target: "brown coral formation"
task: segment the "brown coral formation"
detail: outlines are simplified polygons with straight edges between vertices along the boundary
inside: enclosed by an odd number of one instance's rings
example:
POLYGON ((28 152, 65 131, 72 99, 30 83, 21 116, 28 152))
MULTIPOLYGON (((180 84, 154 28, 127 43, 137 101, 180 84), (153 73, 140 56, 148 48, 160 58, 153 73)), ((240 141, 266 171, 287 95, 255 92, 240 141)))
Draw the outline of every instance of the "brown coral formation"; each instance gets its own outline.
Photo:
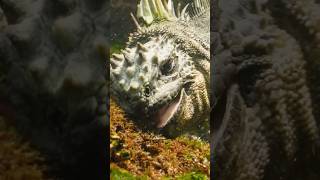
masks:
POLYGON ((182 137, 175 139, 167 139, 159 135, 147 132, 142 132, 129 120, 125 116, 122 110, 111 100, 110 107, 110 134, 111 132, 110 147, 111 151, 110 156, 112 166, 116 166, 127 170, 135 175, 145 175, 155 179, 164 176, 168 176, 172 177, 189 172, 196 171, 209 175, 209 168, 210 164, 209 159, 210 154, 209 143, 203 142, 199 140, 182 137))

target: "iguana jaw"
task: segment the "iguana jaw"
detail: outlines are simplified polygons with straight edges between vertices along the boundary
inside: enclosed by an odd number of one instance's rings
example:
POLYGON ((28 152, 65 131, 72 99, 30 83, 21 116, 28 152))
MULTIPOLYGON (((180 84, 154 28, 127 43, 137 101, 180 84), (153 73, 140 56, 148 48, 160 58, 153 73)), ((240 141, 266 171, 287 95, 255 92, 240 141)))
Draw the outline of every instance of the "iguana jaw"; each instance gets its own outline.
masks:
POLYGON ((172 102, 168 105, 163 106, 162 108, 155 113, 155 118, 154 116, 155 123, 157 128, 162 128, 166 126, 170 120, 174 118, 175 114, 177 114, 179 110, 180 105, 184 96, 184 88, 183 88, 178 95, 174 98, 172 102))

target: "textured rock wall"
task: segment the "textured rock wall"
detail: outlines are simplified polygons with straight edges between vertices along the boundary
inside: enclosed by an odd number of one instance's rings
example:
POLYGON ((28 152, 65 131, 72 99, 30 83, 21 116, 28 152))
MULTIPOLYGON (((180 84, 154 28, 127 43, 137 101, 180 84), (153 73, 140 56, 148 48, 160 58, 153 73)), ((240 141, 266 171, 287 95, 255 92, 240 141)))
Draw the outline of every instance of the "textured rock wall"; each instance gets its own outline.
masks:
POLYGON ((0 97, 2 106, 10 107, 14 119, 14 123, 19 133, 30 141, 44 156, 51 167, 50 174, 72 179, 79 176, 83 178, 87 176, 91 178, 101 177, 104 160, 106 156, 104 151, 105 147, 107 116, 107 103, 106 98, 108 94, 105 69, 109 46, 108 40, 109 30, 108 21, 110 17, 110 8, 109 1, 101 0, 90 1, 86 0, 76 1, 70 0, 66 1, 60 0, 21 0, 17 1, 3 0, 0 4, 0 64, 2 76, 0 84, 0 97))
POLYGON ((127 41, 128 34, 134 31, 136 27, 135 26, 130 14, 131 13, 136 16, 136 8, 138 1, 136 0, 111 0, 111 11, 112 17, 110 20, 110 31, 111 41, 115 42, 116 41, 124 43, 127 41))

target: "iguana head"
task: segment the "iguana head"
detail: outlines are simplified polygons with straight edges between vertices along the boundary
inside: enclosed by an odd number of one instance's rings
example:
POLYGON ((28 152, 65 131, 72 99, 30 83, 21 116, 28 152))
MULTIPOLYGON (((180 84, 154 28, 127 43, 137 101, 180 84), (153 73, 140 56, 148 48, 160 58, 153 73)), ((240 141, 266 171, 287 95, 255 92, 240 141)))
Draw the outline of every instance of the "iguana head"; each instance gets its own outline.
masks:
POLYGON ((192 79, 192 70, 194 67, 190 56, 183 51, 179 46, 179 45, 172 40, 163 36, 156 36, 139 40, 137 43, 131 44, 120 54, 114 54, 111 60, 111 77, 113 84, 113 93, 118 97, 118 101, 127 113, 134 115, 144 115, 152 119, 154 125, 158 128, 164 127, 173 117, 179 113, 179 107, 185 95, 188 91, 188 85, 192 79))
MULTIPOLYGON (((120 54, 113 54, 111 58, 111 94, 125 111, 128 114, 139 119, 144 119, 143 123, 149 127, 162 128, 169 128, 175 125, 168 122, 174 122, 186 114, 185 110, 187 110, 186 103, 187 99, 191 94, 192 89, 190 87, 194 81, 196 69, 194 63, 195 58, 201 58, 201 55, 195 57, 197 48, 191 48, 191 42, 184 41, 186 37, 185 33, 175 32, 172 27, 177 27, 177 20, 185 21, 188 17, 184 9, 178 18, 173 12, 169 11, 172 4, 170 0, 166 6, 159 0, 142 0, 138 7, 140 9, 138 14, 148 22, 152 19, 162 19, 157 16, 148 16, 151 14, 165 15, 167 21, 161 21, 145 27, 139 27, 137 32, 131 34, 126 47, 120 54), (152 3, 161 9, 156 9, 157 13, 151 13, 152 9, 152 3)), ((185 122, 193 117, 188 117, 185 122)))

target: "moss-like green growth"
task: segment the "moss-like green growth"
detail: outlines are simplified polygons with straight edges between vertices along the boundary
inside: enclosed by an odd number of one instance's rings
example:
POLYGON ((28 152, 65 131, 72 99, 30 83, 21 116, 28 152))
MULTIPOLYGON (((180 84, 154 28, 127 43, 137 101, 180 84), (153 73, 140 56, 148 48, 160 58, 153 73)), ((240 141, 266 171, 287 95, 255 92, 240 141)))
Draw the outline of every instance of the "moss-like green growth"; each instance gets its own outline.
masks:
MULTIPOLYGON (((151 179, 146 176, 137 176, 127 171, 117 167, 113 166, 112 166, 110 170, 111 171, 110 178, 112 180, 148 180, 151 179)), ((209 179, 208 176, 202 173, 196 172, 190 172, 192 173, 187 173, 182 175, 170 177, 162 177, 161 180, 207 180, 209 179)))
POLYGON ((209 143, 200 139, 184 136, 174 139, 168 139, 160 135, 142 131, 131 121, 127 118, 122 110, 111 100, 110 109, 110 131, 111 139, 110 143, 111 155, 110 153, 111 164, 122 169, 126 170, 128 174, 135 178, 142 176, 146 176, 149 179, 196 179, 208 179, 210 170, 210 162, 208 157, 210 157, 210 150, 209 143))
POLYGON ((111 42, 110 54, 116 53, 120 53, 121 52, 121 48, 122 50, 125 46, 126 45, 122 42, 116 41, 112 41, 114 42, 111 42))
POLYGON ((183 143, 185 143, 192 147, 198 149, 196 148, 200 148, 207 144, 207 142, 203 141, 200 139, 190 139, 190 137, 184 136, 179 136, 181 137, 177 137, 177 140, 183 143))
POLYGON ((110 172, 111 170, 110 179, 113 180, 147 180, 148 178, 144 176, 137 176, 133 175, 130 173, 126 171, 116 167, 111 167, 110 172))
POLYGON ((192 173, 188 173, 184 175, 177 177, 176 180, 208 180, 208 177, 205 175, 201 173, 193 172, 192 173))

